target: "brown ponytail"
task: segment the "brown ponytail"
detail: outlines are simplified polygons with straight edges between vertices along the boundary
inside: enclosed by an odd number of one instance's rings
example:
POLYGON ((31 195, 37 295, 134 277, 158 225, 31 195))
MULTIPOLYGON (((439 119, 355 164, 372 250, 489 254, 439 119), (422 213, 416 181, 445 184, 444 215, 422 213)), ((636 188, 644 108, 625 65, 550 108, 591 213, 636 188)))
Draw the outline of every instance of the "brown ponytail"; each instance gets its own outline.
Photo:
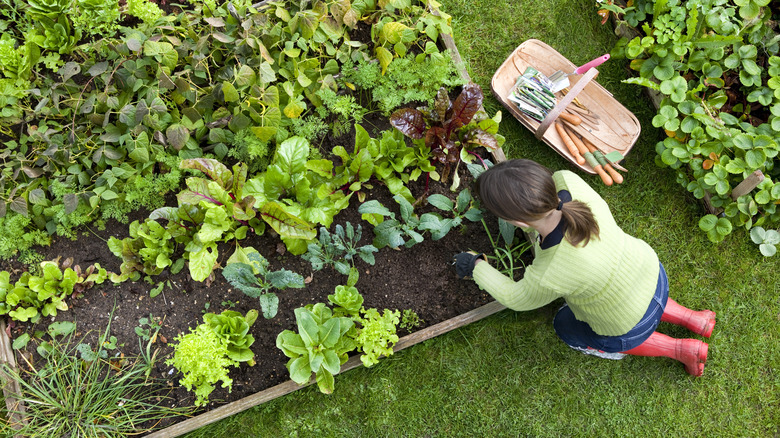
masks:
MULTIPOLYGON (((540 220, 558 208, 559 202, 551 170, 531 160, 517 159, 502 162, 494 166, 479 176, 475 184, 475 191, 484 207, 497 216, 507 220, 526 222, 540 220)), ((590 239, 599 235, 599 227, 589 207, 581 201, 573 201, 562 204, 561 212, 568 225, 566 236, 567 241, 576 247, 581 241, 585 247, 590 239)))

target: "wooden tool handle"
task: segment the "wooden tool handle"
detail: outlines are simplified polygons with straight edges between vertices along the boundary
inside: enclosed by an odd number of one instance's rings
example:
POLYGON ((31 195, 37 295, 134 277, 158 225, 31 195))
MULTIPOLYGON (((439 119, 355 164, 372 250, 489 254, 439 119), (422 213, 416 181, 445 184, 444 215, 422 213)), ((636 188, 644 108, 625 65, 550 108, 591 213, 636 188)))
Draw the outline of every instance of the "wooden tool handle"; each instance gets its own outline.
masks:
POLYGON ((610 186, 613 184, 613 179, 606 173, 601 164, 597 161, 592 152, 578 136, 567 128, 569 134, 572 141, 578 149, 580 153, 593 168, 600 177, 605 185, 610 186))
POLYGON ((558 117, 563 120, 573 125, 579 125, 583 122, 579 116, 569 113, 565 112, 561 112, 558 117))
POLYGON ((556 122, 554 124, 557 131, 563 142, 566 146, 571 154, 574 158, 578 164, 582 165, 587 161, 581 156, 577 147, 569 135, 564 127, 560 123, 556 122))
MULTIPOLYGON (((603 165, 598 167, 603 167, 602 172, 606 171, 609 175, 607 176, 615 183, 620 184, 624 181, 623 177, 608 163, 606 161, 603 165)), ((590 153, 597 152, 598 150, 594 145, 585 139, 581 142, 586 149, 590 153)), ((601 176, 601 174, 597 169, 597 173, 601 176)), ((604 177, 602 175, 602 181, 604 181, 604 177)), ((611 184, 604 183, 607 185, 612 185, 611 184)))

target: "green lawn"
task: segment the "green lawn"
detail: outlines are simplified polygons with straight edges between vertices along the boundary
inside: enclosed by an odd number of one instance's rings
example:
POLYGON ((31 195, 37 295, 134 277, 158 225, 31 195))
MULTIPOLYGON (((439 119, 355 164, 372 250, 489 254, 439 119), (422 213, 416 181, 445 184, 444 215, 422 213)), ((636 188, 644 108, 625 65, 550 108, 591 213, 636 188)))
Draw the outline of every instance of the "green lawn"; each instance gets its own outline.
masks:
MULTIPOLYGON (((555 336, 550 321, 560 302, 525 313, 507 311, 403 351, 369 369, 359 368, 337 376, 335 393, 327 397, 311 386, 186 435, 190 437, 259 437, 314 436, 372 437, 661 436, 698 437, 780 437, 780 287, 775 277, 779 259, 764 259, 742 229, 736 231, 721 245, 712 245, 696 227, 704 207, 676 182, 672 170, 656 168, 654 147, 661 133, 649 123, 655 111, 639 87, 620 83, 629 74, 624 60, 612 60, 600 67, 599 81, 640 119, 644 132, 623 165, 629 169, 623 186, 605 187, 595 175, 585 177, 607 199, 619 224, 628 232, 649 242, 657 251, 670 276, 671 296, 685 306, 716 310, 719 319, 710 342, 709 360, 703 378, 690 378, 679 363, 666 358, 628 357, 621 361, 602 360, 572 351, 555 336)), ((443 0, 443 9, 453 16, 454 38, 473 78, 488 94, 491 75, 515 47, 528 38, 542 39, 578 65, 610 50, 616 40, 609 26, 600 26, 593 2, 572 0, 443 0)), ((502 129, 507 156, 532 158, 554 169, 574 169, 505 113, 502 129)), ((685 330, 662 322, 659 330, 676 337, 689 335, 685 330)), ((491 114, 502 107, 490 97, 484 104, 491 114)))

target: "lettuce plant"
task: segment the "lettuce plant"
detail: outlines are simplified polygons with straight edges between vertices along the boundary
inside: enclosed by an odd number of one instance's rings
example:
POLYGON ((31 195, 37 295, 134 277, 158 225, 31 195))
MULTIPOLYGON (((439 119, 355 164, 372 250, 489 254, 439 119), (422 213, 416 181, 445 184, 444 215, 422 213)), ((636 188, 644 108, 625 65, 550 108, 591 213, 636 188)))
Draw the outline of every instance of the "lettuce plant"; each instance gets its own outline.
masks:
POLYGON ((174 366, 184 376, 178 382, 189 391, 194 390, 196 396, 195 405, 200 407, 208 402, 208 398, 217 383, 221 382, 223 388, 232 389, 232 380, 228 375, 230 366, 238 366, 239 362, 230 358, 228 351, 228 344, 213 330, 205 324, 201 324, 185 335, 179 335, 175 339, 178 343, 172 345, 174 349, 174 354, 172 358, 167 360, 165 364, 174 366))
POLYGON ((250 366, 255 366, 254 353, 249 349, 255 340, 252 334, 248 334, 249 329, 254 323, 258 316, 258 311, 253 309, 248 311, 246 315, 242 315, 238 312, 230 310, 224 310, 221 314, 207 313, 203 316, 204 323, 220 337, 227 346, 227 354, 230 359, 239 362, 246 362, 250 366))
POLYGON ((155 220, 147 219, 143 222, 133 221, 128 228, 130 236, 121 240, 111 236, 108 242, 109 248, 113 254, 122 259, 120 270, 122 279, 130 278, 137 280, 141 273, 149 276, 158 275, 167 267, 172 265, 171 257, 174 251, 174 241, 170 232, 155 220))
POLYGON ((363 316, 358 319, 359 326, 355 340, 358 346, 358 350, 363 353, 360 358, 363 364, 367 367, 375 365, 379 361, 380 355, 389 356, 393 354, 393 347, 399 339, 396 333, 396 328, 399 323, 400 317, 400 312, 385 309, 381 315, 378 310, 374 308, 362 310, 363 316))
POLYGON ((355 325, 351 318, 343 317, 334 317, 332 311, 323 303, 318 303, 308 308, 297 308, 295 311, 298 333, 286 329, 277 336, 276 344, 290 360, 286 364, 292 380, 301 385, 306 384, 314 373, 320 391, 327 394, 333 393, 334 388, 334 374, 338 373, 341 365, 345 363, 348 358, 347 354, 356 348, 355 340, 345 335, 355 325))
POLYGON ((63 271, 56 261, 43 261, 41 265, 41 276, 26 272, 12 285, 10 281, 10 274, 7 270, 0 272, 0 315, 9 315, 13 320, 37 322, 42 317, 56 316, 58 310, 63 311, 69 309, 65 299, 76 291, 83 291, 84 287, 76 289, 79 284, 84 285, 101 284, 108 276, 107 271, 96 264, 90 267, 83 275, 79 269, 67 267, 63 271))
POLYGON ((358 316, 363 304, 364 300, 362 296, 354 286, 348 286, 340 285, 335 288, 334 294, 328 295, 329 302, 334 305, 334 313, 338 316, 348 316, 353 318, 358 316))

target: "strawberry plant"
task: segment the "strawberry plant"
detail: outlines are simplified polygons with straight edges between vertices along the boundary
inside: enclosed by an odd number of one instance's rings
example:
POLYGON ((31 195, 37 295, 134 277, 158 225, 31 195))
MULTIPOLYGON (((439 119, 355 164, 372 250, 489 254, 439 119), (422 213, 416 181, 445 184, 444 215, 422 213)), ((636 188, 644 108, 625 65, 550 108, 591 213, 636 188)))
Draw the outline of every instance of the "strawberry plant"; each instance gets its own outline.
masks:
POLYGON ((674 168, 680 183, 698 199, 707 198, 713 207, 724 213, 725 217, 705 216, 698 224, 712 242, 720 242, 737 227, 749 228, 780 223, 780 212, 776 209, 780 196, 776 160, 780 147, 776 140, 780 131, 780 94, 774 91, 779 88, 780 59, 775 55, 780 47, 772 20, 772 8, 763 8, 768 2, 748 0, 732 3, 721 0, 694 2, 649 1, 642 0, 625 9, 612 5, 613 10, 640 29, 642 34, 631 39, 621 39, 612 54, 632 59, 631 67, 638 72, 638 77, 626 80, 661 92, 660 106, 652 124, 665 129, 668 137, 656 145, 658 166, 674 168), (732 190, 754 171, 761 171, 766 177, 751 193, 732 198, 732 190))

